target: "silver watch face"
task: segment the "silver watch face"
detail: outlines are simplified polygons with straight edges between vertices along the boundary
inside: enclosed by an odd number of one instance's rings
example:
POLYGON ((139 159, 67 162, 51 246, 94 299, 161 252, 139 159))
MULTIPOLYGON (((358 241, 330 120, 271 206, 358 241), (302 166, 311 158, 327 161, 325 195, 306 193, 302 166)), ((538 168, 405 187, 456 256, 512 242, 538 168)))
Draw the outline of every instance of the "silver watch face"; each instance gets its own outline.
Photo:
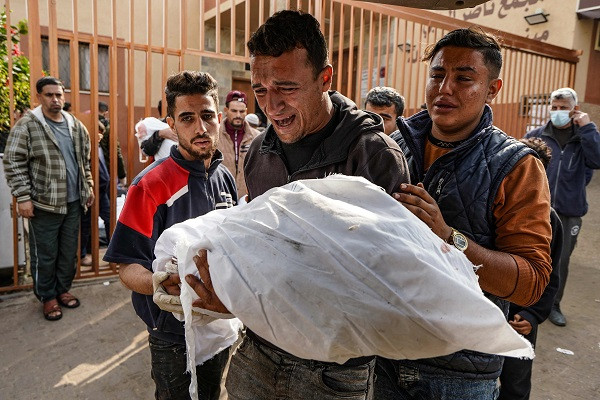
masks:
POLYGON ((454 231, 452 237, 453 243, 456 248, 462 251, 463 251, 467 248, 468 244, 466 237, 458 231, 454 231))

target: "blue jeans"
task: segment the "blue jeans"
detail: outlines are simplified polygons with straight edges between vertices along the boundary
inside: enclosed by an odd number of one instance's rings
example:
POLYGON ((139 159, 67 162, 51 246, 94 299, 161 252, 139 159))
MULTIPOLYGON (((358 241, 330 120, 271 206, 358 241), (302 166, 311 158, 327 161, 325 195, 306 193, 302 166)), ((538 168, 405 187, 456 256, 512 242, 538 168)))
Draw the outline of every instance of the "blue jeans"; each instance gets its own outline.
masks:
MULTIPOLYGON (((162 340, 150 335, 148 340, 151 353, 151 376, 155 383, 155 398, 161 400, 190 400, 189 389, 191 375, 186 372, 186 349, 185 345, 162 340)), ((218 400, 220 395, 220 386, 224 370, 229 358, 229 347, 216 355, 211 359, 196 367, 198 390, 198 398, 202 400, 218 400)))
POLYGON ((348 366, 311 360, 304 360, 274 349, 246 336, 236 352, 232 357, 226 383, 229 400, 265 400, 269 399, 286 400, 332 400, 336 399, 357 400, 370 400, 374 398, 373 393, 374 359, 369 359, 363 364, 355 366, 348 366))
POLYGON ((375 399, 381 400, 494 400, 498 397, 497 379, 467 379, 439 374, 426 373, 416 368, 402 365, 397 361, 377 357, 376 366, 375 399))

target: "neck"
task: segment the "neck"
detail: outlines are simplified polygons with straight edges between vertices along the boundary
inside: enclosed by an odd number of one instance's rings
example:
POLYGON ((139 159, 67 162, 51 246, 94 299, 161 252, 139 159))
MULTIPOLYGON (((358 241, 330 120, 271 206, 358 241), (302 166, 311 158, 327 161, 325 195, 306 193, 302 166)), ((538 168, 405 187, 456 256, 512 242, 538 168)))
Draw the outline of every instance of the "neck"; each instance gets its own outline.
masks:
POLYGON ((48 113, 46 112, 42 109, 43 114, 46 119, 49 119, 55 122, 61 122, 63 121, 63 117, 61 112, 60 111, 57 113, 48 113))
POLYGON ((321 123, 309 133, 307 135, 313 134, 318 132, 329 123, 334 114, 334 109, 333 104, 328 94, 326 92, 326 100, 323 108, 319 116, 321 123))

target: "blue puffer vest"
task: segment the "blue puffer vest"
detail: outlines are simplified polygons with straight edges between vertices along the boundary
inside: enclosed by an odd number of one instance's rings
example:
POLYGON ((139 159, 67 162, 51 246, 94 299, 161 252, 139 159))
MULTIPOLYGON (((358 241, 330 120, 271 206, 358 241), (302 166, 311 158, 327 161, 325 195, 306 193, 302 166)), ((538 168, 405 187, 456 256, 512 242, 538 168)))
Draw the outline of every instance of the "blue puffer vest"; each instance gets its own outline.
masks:
MULTIPOLYGON (((424 174, 423 161, 425 145, 432 123, 427 111, 423 111, 407 119, 398 119, 399 130, 392 135, 404 152, 408 162, 412 182, 422 182, 427 191, 437 202, 447 224, 460 231, 480 245, 490 249, 495 249, 495 220, 493 214, 493 204, 500 184, 518 161, 528 154, 536 154, 532 150, 492 125, 492 110, 487 105, 479 124, 467 141, 435 161, 424 174)), ((473 379, 496 379, 500 374, 504 357, 465 350, 446 356, 414 361, 401 361, 402 364, 413 366, 430 373, 436 373, 473 379)), ((507 314, 509 302, 487 293, 486 296, 507 314)))

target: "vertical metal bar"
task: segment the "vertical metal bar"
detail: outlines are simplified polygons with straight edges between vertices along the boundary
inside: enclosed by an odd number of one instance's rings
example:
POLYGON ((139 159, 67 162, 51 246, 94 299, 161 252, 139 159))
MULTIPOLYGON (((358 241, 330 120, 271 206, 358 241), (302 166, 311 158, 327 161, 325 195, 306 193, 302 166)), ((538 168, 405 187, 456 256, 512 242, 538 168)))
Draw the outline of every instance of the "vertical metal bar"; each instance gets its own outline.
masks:
POLYGON ((357 65, 357 82, 355 95, 354 100, 356 104, 360 104, 360 101, 362 89, 362 68, 363 60, 364 34, 364 10, 362 7, 360 10, 360 20, 358 52, 357 65))
POLYGON ((185 69, 185 57, 186 51, 188 47, 187 32, 187 18, 188 14, 187 9, 187 0, 181 0, 180 19, 180 53, 178 70, 181 72, 185 69))
POLYGON ((145 106, 145 110, 144 115, 146 116, 150 115, 151 82, 152 72, 152 49, 151 51, 152 41, 151 29, 152 23, 152 7, 151 0, 148 0, 146 7, 146 18, 147 37, 146 60, 145 91, 145 98, 144 102, 145 106))
POLYGON ((391 26, 390 28, 391 20, 391 15, 387 15, 387 30, 385 44, 386 42, 385 59, 385 78, 384 82, 385 86, 390 86, 389 81, 390 68, 389 63, 390 41, 390 34, 391 26))
POLYGON ((423 30, 423 25, 419 24, 420 27, 418 31, 419 33, 419 44, 417 48, 416 65, 416 76, 415 80, 417 84, 415 90, 415 112, 418 112, 421 102, 421 97, 420 95, 424 87, 425 86, 420 84, 421 72, 424 66, 420 63, 422 47, 421 39, 423 30))
POLYGON ((525 131, 528 128, 530 119, 530 107, 532 96, 531 89, 532 91, 532 83, 531 70, 532 72, 531 63, 532 54, 526 53, 525 58, 524 66, 526 66, 524 75, 525 81, 524 101, 523 110, 525 122, 525 131))
MULTIPOLYGON (((38 0, 28 0, 27 5, 28 29, 28 49, 29 55, 42 54, 39 12, 38 0)), ((30 57, 30 82, 34 83, 42 77, 42 57, 30 57)), ((30 96, 32 107, 36 104, 36 93, 35 84, 30 84, 30 96)))
POLYGON ((519 50, 515 50, 515 64, 513 72, 512 83, 512 100, 511 104, 517 105, 515 112, 513 112, 511 107, 512 120, 510 124, 510 134, 515 137, 522 137, 524 133, 519 127, 519 112, 518 108, 519 102, 519 92, 521 88, 521 60, 522 54, 519 50))
POLYGON ((8 105, 9 111, 9 125, 11 129, 14 125, 14 104, 15 106, 14 97, 14 88, 13 65, 12 47, 13 47, 12 41, 11 24, 11 13, 10 2, 9 0, 5 0, 5 12, 6 43, 7 65, 7 71, 9 94, 9 101, 8 105))
POLYGON ((215 24, 216 28, 215 33, 215 52, 218 54, 222 53, 221 52, 220 34, 221 32, 221 9, 220 4, 221 0, 215 0, 216 4, 215 24))
MULTIPOLYGON (((344 37, 345 33, 344 26, 345 19, 344 12, 345 5, 340 2, 340 13, 339 11, 340 18, 339 31, 338 56, 338 60, 337 64, 338 68, 338 71, 336 71, 337 77, 336 89, 341 92, 342 90, 343 64, 344 42, 344 37)), ((346 93, 341 93, 350 98, 349 87, 347 87, 346 93)))
MULTIPOLYGON (((405 104, 408 112, 409 106, 408 101, 409 97, 406 92, 405 88, 406 74, 405 75, 406 67, 406 55, 410 50, 410 45, 407 41, 408 33, 408 21, 403 19, 404 27, 404 35, 402 41, 403 41, 402 46, 402 53, 401 76, 401 92, 403 96, 405 96, 406 103, 405 104)), ((411 115, 410 111, 406 115, 411 115)))
MULTIPOLYGON (((519 52, 519 71, 520 75, 519 80, 519 92, 516 97, 518 105, 517 115, 520 117, 517 128, 520 133, 525 134, 526 128, 526 124, 527 118, 523 114, 522 106, 521 101, 521 96, 528 93, 523 89, 525 88, 527 79, 526 74, 526 68, 528 68, 525 62, 526 54, 520 51, 519 52)), ((524 95, 523 98, 527 98, 524 95)))
MULTIPOLYGON (((236 55, 236 19, 235 0, 230 0, 230 54, 232 55, 236 55)), ((219 1, 221 0, 216 0, 219 1)))
POLYGON ((163 47, 162 52, 163 52, 162 56, 161 87, 164 87, 167 79, 168 63, 168 55, 167 51, 168 47, 168 13, 167 0, 163 0, 163 14, 162 12, 163 19, 163 47))
POLYGON ((569 82, 568 87, 574 88, 575 79, 577 64, 571 63, 570 64, 570 71, 569 82))
MULTIPOLYGON (((129 15, 130 26, 129 27, 129 42, 128 49, 127 72, 127 125, 128 132, 132 132, 134 130, 135 122, 135 117, 134 74, 134 47, 135 17, 134 6, 135 0, 130 0, 129 15)), ((133 177, 134 159, 132 155, 132 150, 128 150, 128 154, 129 156, 127 161, 128 165, 127 174, 129 177, 133 177)), ((127 137, 128 149, 139 148, 136 142, 136 138, 130 133, 127 137)), ((140 158, 138 152, 138 160, 140 158)))
POLYGON ((50 62, 50 75, 60 79, 59 73, 58 52, 57 24, 56 5, 56 0, 48 0, 48 13, 49 17, 48 30, 49 34, 48 41, 49 54, 50 62))
POLYGON ((204 18, 204 1, 200 0, 199 5, 199 50, 202 51, 204 50, 204 40, 205 42, 204 33, 204 27, 205 23, 204 18))
POLYGON ((317 20, 318 21, 319 21, 322 33, 324 33, 324 21, 323 14, 324 16, 323 7, 323 0, 315 0, 313 5, 311 0, 309 0, 309 10, 311 9, 311 5, 315 6, 314 7, 314 12, 312 13, 317 20))
MULTIPOLYGON (((509 69, 511 55, 509 50, 503 47, 501 50, 504 61, 504 75, 507 83, 510 79, 510 67, 509 69)), ((507 107, 507 96, 509 91, 506 85, 500 92, 497 97, 499 101, 496 102, 496 104, 500 103, 498 109, 507 107)), ((507 132, 506 125, 506 119, 508 111, 500 113, 498 120, 494 122, 504 131, 507 132)))
MULTIPOLYGON (((9 121, 11 130, 14 125, 14 91, 13 72, 12 47, 11 20, 10 0, 5 0, 6 30, 6 50, 8 65, 9 95, 9 121)), ((17 204, 16 199, 13 195, 12 200, 11 212, 13 239, 13 285, 18 285, 18 222, 19 218, 16 211, 17 209, 17 204)))
MULTIPOLYGON (((98 45, 97 41, 98 35, 98 25, 97 0, 92 0, 92 13, 93 35, 90 44, 90 101, 92 132, 90 132, 91 136, 91 157, 90 157, 92 177, 94 182, 98 182, 98 147, 99 143, 98 138, 99 131, 98 124, 98 100, 98 45)), ((99 243, 98 220, 99 208, 96 200, 91 208, 91 227, 92 263, 95 274, 98 274, 99 266, 99 243)), ((110 155, 109 175, 113 177, 117 176, 117 168, 116 151, 110 155)), ((116 198, 116 181, 112 178, 109 186, 111 202, 116 198)), ((99 199, 99 185, 94 185, 93 191, 96 199, 99 199)), ((111 131, 111 139, 116 136, 111 131)))
MULTIPOLYGON (((15 197, 12 197, 12 204, 11 211, 13 234, 13 284, 14 286, 18 285, 19 280, 18 273, 19 262, 18 243, 19 242, 18 235, 18 225, 19 217, 17 213, 17 209, 18 205, 15 197)), ((24 241, 29 239, 23 238, 24 241)))
MULTIPOLYGON (((538 109, 539 111, 539 106, 543 97, 542 94, 542 87, 543 85, 541 80, 542 68, 542 61, 541 56, 536 56, 536 76, 535 74, 536 80, 536 104, 538 105, 538 109)), ((539 122, 536 118, 536 123, 539 122)))
POLYGON ((382 63, 382 49, 381 45, 382 39, 381 41, 382 35, 382 15, 383 14, 379 13, 378 27, 377 52, 377 57, 376 74, 374 86, 380 86, 381 71, 382 63))
POLYGON ((512 130, 513 122, 515 118, 515 114, 513 110, 513 106, 516 101, 518 88, 516 85, 517 81, 517 77, 516 64, 518 53, 516 49, 510 49, 511 54, 511 58, 509 66, 510 78, 510 82, 506 82, 506 86, 510 88, 506 111, 507 117, 507 122, 505 128, 505 132, 514 137, 518 137, 518 132, 512 130))
POLYGON ((249 5, 250 0, 244 0, 245 8, 245 25, 244 30, 245 28, 244 36, 245 40, 244 41, 244 56, 249 58, 249 54, 247 46, 245 44, 249 41, 250 35, 250 3, 249 5))
POLYGON ((560 66, 560 70, 559 74, 560 78, 560 82, 557 86, 557 87, 562 85, 561 84, 565 79, 565 71, 567 63, 566 62, 562 62, 560 66))
MULTIPOLYGON (((334 48, 334 27, 335 23, 334 18, 334 2, 330 0, 329 21, 329 30, 328 43, 328 47, 332 52, 334 48)), ((334 74, 338 74, 337 71, 334 71, 334 74)))
MULTIPOLYGON (((112 34, 110 50, 109 87, 109 105, 110 103, 109 112, 111 124, 110 129, 109 148, 111 164, 115 164, 113 168, 116 173, 117 160, 117 146, 119 134, 118 125, 118 115, 119 113, 117 100, 118 86, 118 69, 117 25, 117 0, 112 0, 111 8, 112 14, 112 34)), ((116 185, 111 186, 110 199, 111 203, 110 212, 110 220, 109 233, 112 235, 116 226, 117 219, 116 214, 116 208, 117 190, 116 185)), ((116 272, 116 267, 113 263, 113 272, 116 272)), ((111 184, 116 180, 113 178, 111 184)), ((109 176, 116 177, 116 174, 109 176)))
POLYGON ((80 98, 79 94, 80 88, 80 80, 79 73, 80 69, 79 54, 79 46, 78 11, 78 0, 72 0, 72 14, 73 39, 70 44, 70 51, 71 59, 70 63, 71 79, 71 103, 73 112, 77 115, 80 111, 80 98))
POLYGON ((265 13, 264 2, 266 0, 259 0, 259 5, 258 9, 259 19, 258 23, 260 27, 264 22, 264 11, 265 13))
POLYGON ((369 13, 369 40, 367 60, 367 83, 366 81, 367 86, 366 88, 367 92, 372 88, 373 76, 374 40, 374 11, 371 10, 369 13))
MULTIPOLYGON (((411 44, 410 48, 411 48, 409 71, 408 75, 409 79, 413 77, 413 63, 412 61, 414 52, 416 48, 415 33, 416 23, 412 20, 412 28, 411 39, 410 44, 411 44)), ((414 108, 415 103, 413 99, 412 90, 410 83, 409 84, 409 90, 407 98, 406 96, 406 101, 407 105, 414 105, 410 112, 410 115, 414 114, 414 108)))
POLYGON ((354 16, 355 12, 353 4, 350 7, 349 43, 348 71, 347 74, 347 91, 346 95, 351 99, 354 97, 352 92, 354 73, 353 75, 354 63, 354 59, 353 61, 354 53, 354 46, 355 48, 354 39, 355 21, 354 16))
POLYGON ((396 21, 395 26, 395 39, 393 43, 393 47, 392 72, 392 87, 398 88, 397 75, 398 61, 399 27, 400 23, 400 19, 396 16, 395 21, 396 21))

